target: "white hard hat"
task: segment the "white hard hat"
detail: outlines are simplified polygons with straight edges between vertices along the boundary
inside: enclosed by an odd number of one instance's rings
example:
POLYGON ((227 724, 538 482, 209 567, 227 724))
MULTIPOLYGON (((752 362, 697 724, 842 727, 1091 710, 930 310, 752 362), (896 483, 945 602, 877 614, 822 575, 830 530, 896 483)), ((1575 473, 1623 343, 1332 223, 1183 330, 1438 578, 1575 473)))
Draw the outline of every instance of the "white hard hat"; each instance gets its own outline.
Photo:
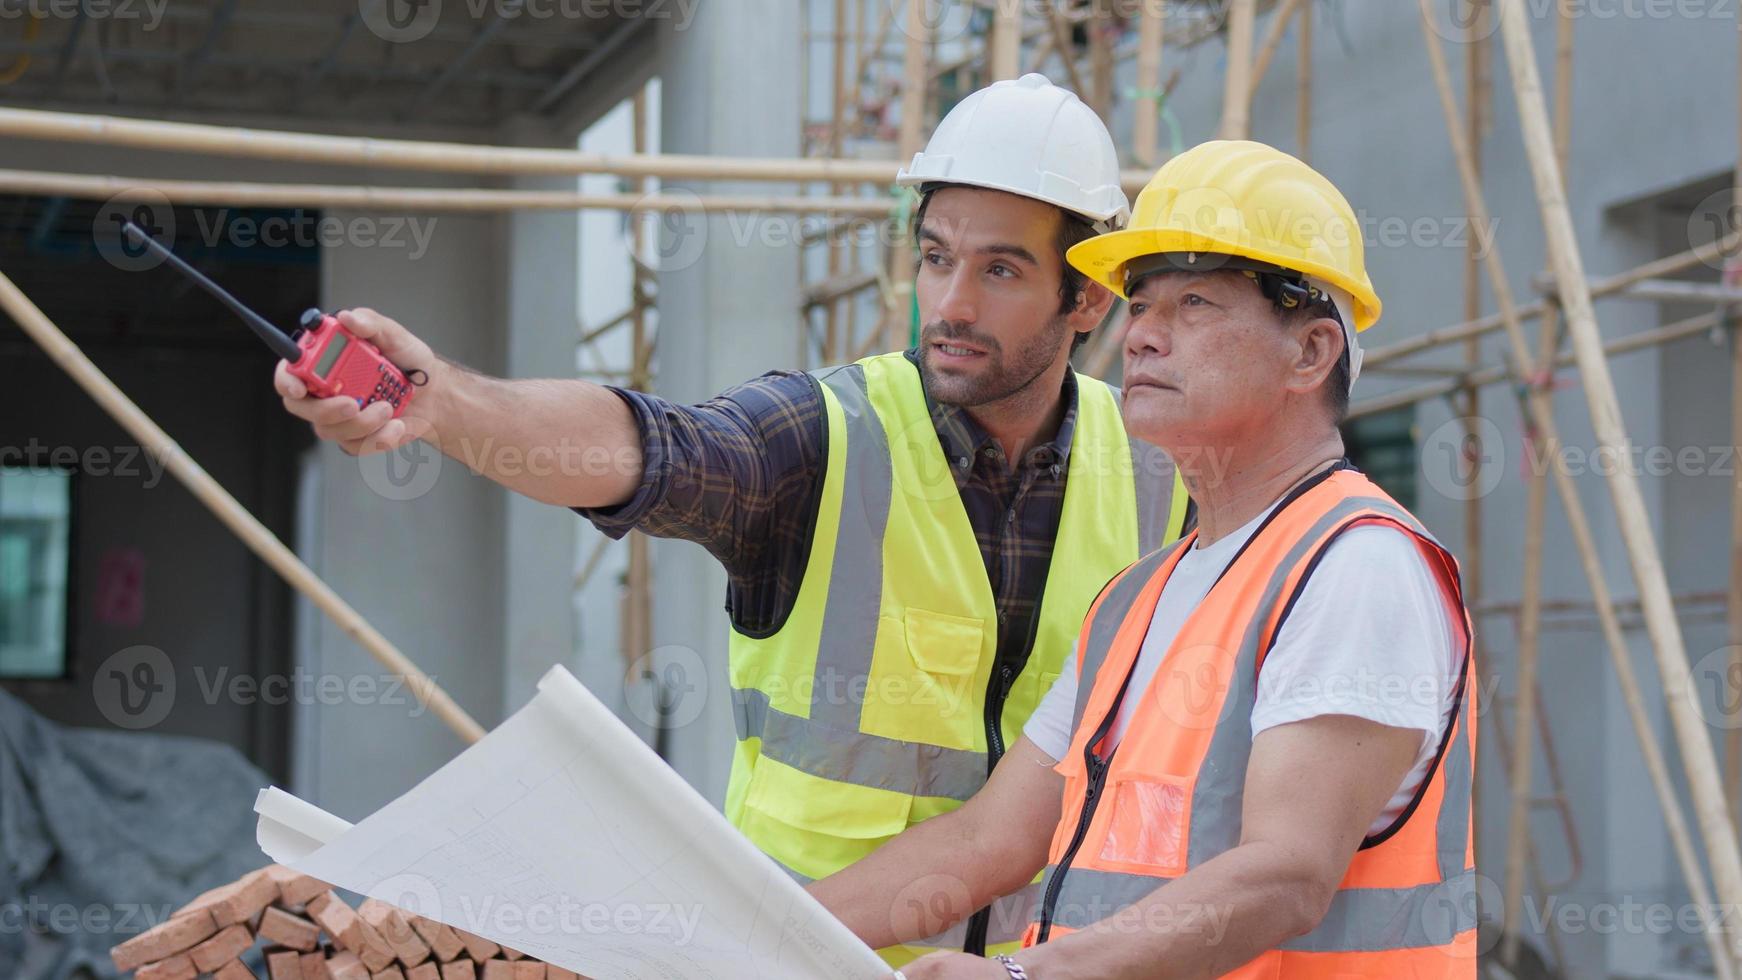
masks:
POLYGON ((896 178, 900 186, 946 183, 988 188, 1040 200, 1085 217, 1102 233, 1120 228, 1129 217, 1129 203, 1121 187, 1118 153, 1103 120, 1073 93, 1052 84, 1045 76, 1032 72, 1014 80, 999 81, 962 99, 940 122, 927 145, 896 178))

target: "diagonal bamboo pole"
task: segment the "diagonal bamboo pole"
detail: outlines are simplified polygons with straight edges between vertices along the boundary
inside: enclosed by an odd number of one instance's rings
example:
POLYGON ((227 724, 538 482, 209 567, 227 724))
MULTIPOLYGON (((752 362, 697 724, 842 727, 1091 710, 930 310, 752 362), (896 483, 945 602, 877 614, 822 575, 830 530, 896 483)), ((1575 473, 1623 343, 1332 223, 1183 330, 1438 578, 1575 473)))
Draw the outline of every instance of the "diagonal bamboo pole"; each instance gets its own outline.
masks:
MULTIPOLYGON (((1547 499, 1547 475, 1539 467, 1528 472, 1518 658, 1516 736, 1512 744, 1506 866, 1503 899, 1508 921, 1501 949, 1502 963, 1516 964, 1521 935, 1518 927, 1522 910, 1526 866, 1535 868, 1537 859, 1530 830, 1541 630, 1543 546, 1547 499)), ((1566 173, 1571 119, 1572 15, 1564 0, 1557 5, 1556 111, 1554 125, 1557 166, 1566 173)), ((1559 326, 1558 311, 1551 308, 1540 321, 1537 364, 1542 367, 1529 373, 1527 398, 1540 403, 1529 414, 1531 418, 1553 415, 1553 364, 1559 326)), ((1541 435, 1531 424, 1529 442, 1538 443, 1541 435)))
MULTIPOLYGON (((1700 264, 1718 262, 1742 247, 1742 228, 1732 230, 1716 241, 1692 248, 1589 283, 1589 293, 1594 298, 1603 298, 1619 293, 1642 281, 1667 277, 1700 264)), ((1363 370, 1373 370, 1391 362, 1438 346, 1485 335, 1501 329, 1503 325, 1498 313, 1445 327, 1431 329, 1410 338, 1370 350, 1364 358, 1363 370)), ((1517 313, 1523 321, 1538 318, 1550 307, 1546 302, 1536 301, 1518 307, 1517 313)))
MULTIPOLYGON (((1692 698, 1692 679, 1685 646, 1642 494, 1635 475, 1623 467, 1612 467, 1607 477, 1668 701, 1669 714, 1688 776, 1697 819, 1712 866, 1715 892, 1725 906, 1742 906, 1742 854, 1724 796, 1711 740, 1692 698)), ((1612 453, 1626 452, 1629 441, 1616 390, 1604 356, 1592 300, 1554 152, 1552 136, 1523 0, 1500 0, 1501 31, 1540 208, 1567 329, 1579 366, 1597 439, 1612 453)))
MULTIPOLYGON (((1486 134, 1482 121, 1482 110, 1490 100, 1489 70, 1492 46, 1479 42, 1488 36, 1487 22, 1492 12, 1489 0, 1465 0, 1469 14, 1465 38, 1466 102, 1465 122, 1477 186, 1483 182, 1482 148, 1486 134)), ((1485 595, 1486 552, 1483 545, 1484 509, 1481 495, 1472 495, 1465 503, 1465 542, 1468 571, 1467 594, 1479 603, 1485 595)), ((1464 286, 1464 318, 1472 319, 1481 315, 1482 277, 1481 243, 1472 235, 1465 249, 1464 286)), ((1480 434, 1481 388, 1467 379, 1463 390, 1464 448, 1479 445, 1480 434)), ((1481 358, 1481 340, 1472 336, 1464 342, 1465 372, 1473 371, 1481 358)), ((1473 483, 1481 478, 1481 454, 1472 454, 1465 462, 1470 468, 1467 475, 1473 483)), ((1472 806, 1481 812, 1483 791, 1479 780, 1472 784, 1472 806)), ((1486 850, 1479 830, 1476 843, 1478 861, 1482 860, 1486 850)), ((1474 651, 1479 655, 1483 652, 1478 638, 1474 651)))
MULTIPOLYGON (((1530 378, 1521 370, 1509 364, 1491 365, 1468 372, 1452 369, 1454 377, 1364 400, 1351 406, 1348 418, 1359 418, 1432 399, 1448 396, 1468 386, 1483 387, 1504 381, 1516 385, 1526 384, 1530 378)), ((1605 355, 1612 358, 1699 334, 1710 334, 1715 330, 1729 329, 1716 311, 1632 332, 1604 342, 1603 349, 1605 355)), ((1576 367, 1576 359, 1572 352, 1556 353, 1553 364, 1557 367, 1576 367)))
POLYGON ((1267 28, 1265 36, 1260 45, 1251 76, 1251 94, 1255 93, 1268 71, 1271 63, 1280 46, 1289 23, 1301 5, 1301 0, 1283 0, 1274 13, 1267 28))
POLYGON ((113 383, 6 275, 0 272, 0 307, 82 388, 150 453, 164 462, 167 468, 253 552, 308 598, 387 669, 404 678, 416 697, 466 743, 481 739, 485 731, 456 702, 319 577, 193 459, 175 441, 113 383))
MULTIPOLYGON (((1664 811, 1667 828, 1690 891, 1697 904, 1711 908, 1711 897, 1663 751, 1651 722, 1606 581, 1590 523, 1570 474, 1554 462, 1559 442, 1557 425, 1546 399, 1530 398, 1524 403, 1545 449, 1544 455, 1566 514, 1593 597, 1593 602, 1652 783, 1664 811)), ((1470 218, 1483 223, 1490 214, 1475 171, 1474 156, 1461 126, 1449 71, 1433 25, 1429 0, 1419 0, 1423 38, 1444 114, 1470 218)), ((1536 371, 1498 248, 1490 248, 1483 257, 1515 361, 1528 376, 1536 371)), ((1720 976, 1734 978, 1734 964, 1720 933, 1711 929, 1707 935, 1720 976)), ((1517 928, 1518 905, 1509 905, 1504 909, 1509 930, 1517 928)))

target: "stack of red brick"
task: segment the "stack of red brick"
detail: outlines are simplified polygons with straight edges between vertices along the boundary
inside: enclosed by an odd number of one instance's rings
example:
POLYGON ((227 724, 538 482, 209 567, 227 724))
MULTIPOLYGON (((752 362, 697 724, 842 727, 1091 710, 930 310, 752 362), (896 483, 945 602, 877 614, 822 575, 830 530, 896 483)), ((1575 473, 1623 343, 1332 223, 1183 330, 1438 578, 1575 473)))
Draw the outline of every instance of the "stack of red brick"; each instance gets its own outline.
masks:
POLYGON ((258 942, 266 943, 265 960, 271 980, 587 980, 572 972, 536 960, 485 939, 403 911, 371 898, 355 910, 322 882, 277 864, 201 895, 158 926, 110 950, 119 971, 135 971, 134 980, 188 980, 205 975, 221 980, 262 980, 240 958, 258 942))

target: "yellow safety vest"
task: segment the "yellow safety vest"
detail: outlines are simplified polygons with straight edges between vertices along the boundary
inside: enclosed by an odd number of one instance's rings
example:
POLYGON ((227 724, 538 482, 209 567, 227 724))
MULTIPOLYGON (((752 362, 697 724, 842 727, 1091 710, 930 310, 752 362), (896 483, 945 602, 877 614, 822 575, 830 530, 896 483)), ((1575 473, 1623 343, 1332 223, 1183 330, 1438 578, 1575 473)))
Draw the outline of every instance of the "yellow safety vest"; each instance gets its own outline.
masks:
MULTIPOLYGON (((1079 374, 1077 417, 1067 461, 1066 492, 1030 656, 1018 677, 998 679, 1006 689, 996 746, 989 746, 986 713, 995 660, 998 613, 976 538, 929 413, 918 368, 903 354, 892 352, 820 374, 828 425, 827 468, 804 579, 789 617, 769 636, 731 636, 729 668, 738 736, 724 812, 734 825, 799 880, 822 878, 860 859, 911 825, 957 808, 986 782, 990 752, 1001 752, 1016 736, 1062 669, 1088 608, 1106 582, 1138 557, 1140 550, 1179 538, 1186 498, 1170 463, 1136 465, 1113 388, 1079 374), (1153 531, 1140 540, 1140 497, 1153 531)), ((1022 935, 1035 899, 1032 889, 994 906, 987 943, 1013 945, 1022 935)), ((934 948, 961 947, 961 928, 918 944, 882 951, 897 966, 934 948)))

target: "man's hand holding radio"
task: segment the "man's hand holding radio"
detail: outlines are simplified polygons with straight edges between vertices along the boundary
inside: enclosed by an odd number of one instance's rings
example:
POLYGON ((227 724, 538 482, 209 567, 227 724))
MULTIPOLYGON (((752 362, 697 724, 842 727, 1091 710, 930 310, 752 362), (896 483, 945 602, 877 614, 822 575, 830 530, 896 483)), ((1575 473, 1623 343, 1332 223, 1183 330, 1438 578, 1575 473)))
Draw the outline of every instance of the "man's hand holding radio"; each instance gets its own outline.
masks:
POLYGON ((428 384, 417 392, 400 418, 394 419, 391 404, 381 400, 360 408, 355 398, 340 395, 327 398, 312 398, 304 381, 291 373, 287 362, 280 359, 275 372, 275 385, 289 413, 310 422, 317 436, 340 445, 350 455, 363 455, 392 450, 419 438, 430 437, 437 421, 435 407, 448 365, 439 362, 431 348, 398 323, 370 309, 362 308, 336 314, 342 325, 358 337, 375 344, 386 358, 407 372, 417 368, 428 374, 428 384))
POLYGON ((361 339, 374 343, 385 357, 408 374, 421 370, 428 375, 398 419, 387 402, 372 402, 362 409, 352 397, 315 398, 281 359, 275 370, 275 387, 290 413, 311 423, 316 435, 355 456, 387 451, 421 438, 476 471, 515 491, 547 503, 577 507, 603 507, 626 502, 641 482, 641 439, 629 409, 618 396, 598 385, 578 380, 507 380, 492 378, 440 359, 430 346, 393 319, 366 307, 336 313, 342 325, 361 339))

